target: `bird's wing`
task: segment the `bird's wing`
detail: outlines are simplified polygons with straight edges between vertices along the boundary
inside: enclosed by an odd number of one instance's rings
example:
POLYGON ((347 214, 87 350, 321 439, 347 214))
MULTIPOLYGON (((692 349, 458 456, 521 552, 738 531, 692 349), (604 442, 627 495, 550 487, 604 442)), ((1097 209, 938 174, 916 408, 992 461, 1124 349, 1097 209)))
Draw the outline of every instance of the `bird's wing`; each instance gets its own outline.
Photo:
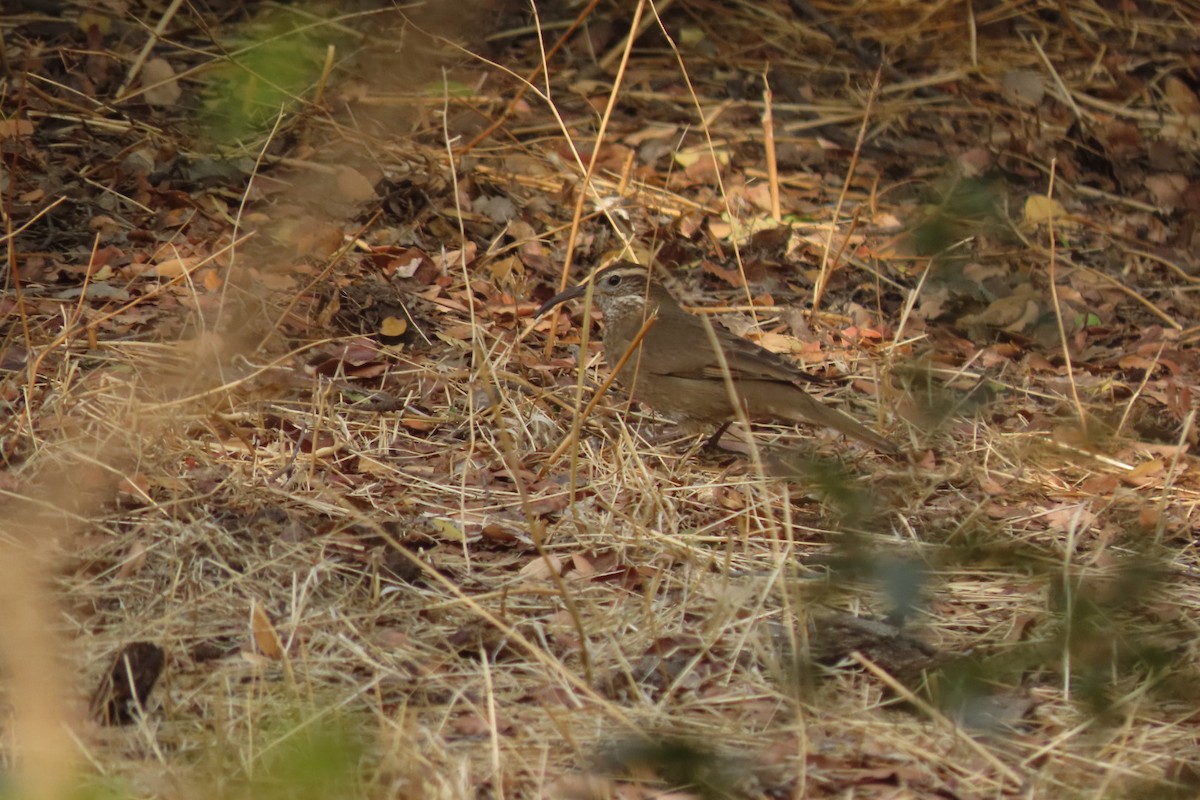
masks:
MULTIPOLYGON (((736 335, 722 327, 714 324, 714 331, 726 354, 726 360, 730 375, 735 381, 760 380, 792 383, 803 382, 819 384, 824 382, 801 371, 791 362, 753 342, 736 335)), ((705 333, 701 332, 698 341, 688 343, 689 347, 676 347, 670 359, 657 360, 651 363, 667 363, 671 366, 661 374, 682 378, 701 379, 723 379, 724 372, 705 333)))

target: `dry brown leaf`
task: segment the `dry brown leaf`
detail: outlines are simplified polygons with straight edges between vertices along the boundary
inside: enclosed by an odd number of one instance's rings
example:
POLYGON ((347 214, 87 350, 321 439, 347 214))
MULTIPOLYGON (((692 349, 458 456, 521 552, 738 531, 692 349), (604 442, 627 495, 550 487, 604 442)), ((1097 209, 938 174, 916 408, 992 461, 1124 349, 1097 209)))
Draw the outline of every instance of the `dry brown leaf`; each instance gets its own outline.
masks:
POLYGON ((28 136, 34 132, 34 125, 30 120, 17 119, 15 120, 0 120, 0 139, 11 139, 19 137, 28 136))
POLYGON ((1166 210, 1175 210, 1182 202, 1183 194, 1189 186, 1189 180, 1185 175, 1174 173, 1168 174, 1162 173, 1147 176, 1144 180, 1145 185, 1155 203, 1166 210))
POLYGON ((181 258, 171 258, 157 263, 154 267, 154 274, 159 277, 168 278, 176 277, 185 273, 189 273, 197 267, 204 259, 200 257, 183 257, 181 258))
POLYGON ((716 486, 713 490, 713 499, 716 505, 726 509, 736 511, 746 508, 746 499, 742 492, 723 486, 716 486))
POLYGON ((376 193, 373 185, 360 171, 349 166, 342 166, 338 171, 336 177, 337 189, 341 197, 345 200, 352 203, 359 203, 367 201, 375 197, 376 193))
POLYGON ((1084 480, 1080 487, 1082 489, 1089 494, 1099 496, 1108 496, 1119 486, 1120 480, 1115 474, 1100 473, 1091 476, 1084 480))
POLYGON ((1119 358, 1117 363, 1121 368, 1126 370, 1135 369, 1149 371, 1153 369, 1156 365, 1156 360, 1139 355, 1126 355, 1119 358))
POLYGON ((493 283, 499 287, 511 287, 520 278, 524 276, 525 268, 521 260, 514 256, 509 256, 492 262, 487 265, 487 270, 493 283))
POLYGON ((1066 211, 1059 201, 1041 194, 1028 196, 1023 208, 1023 221, 1026 226, 1031 227, 1048 224, 1063 225, 1066 221, 1066 211))
POLYGON ((80 30, 86 33, 90 30, 94 28, 102 35, 107 35, 112 32, 113 22, 112 15, 88 10, 81 13, 76 20, 76 24, 80 30))
POLYGON ((387 266, 392 277, 402 279, 413 278, 422 265, 430 261, 422 250, 411 248, 402 251, 388 261, 387 266))
POLYGON ((257 602, 252 602, 251 613, 251 630, 254 642, 260 653, 268 658, 276 660, 283 659, 284 651, 281 640, 269 618, 257 602))
POLYGON ((794 337, 778 333, 767 332, 753 338, 765 349, 774 353, 785 354, 795 354, 805 352, 805 345, 794 337))
POLYGON ((527 580, 544 580, 553 575, 561 574, 563 565, 560 559, 552 555, 547 555, 546 557, 538 556, 529 561, 519 572, 520 577, 527 580))
POLYGON ((461 542, 465 540, 466 536, 464 531, 458 524, 451 520, 446 518, 433 518, 429 520, 429 525, 439 534, 444 537, 453 541, 461 542))
MULTIPOLYGON (((450 726, 458 735, 473 737, 478 737, 491 734, 493 730, 491 723, 484 715, 473 713, 468 713, 455 717, 450 726)), ((497 725, 497 732, 503 732, 505 726, 497 725)))
POLYGON ((674 153, 675 161, 685 168, 672 174, 668 184, 674 189, 682 189, 701 183, 706 183, 714 179, 721 169, 730 162, 730 154, 726 151, 717 151, 716 157, 707 152, 699 152, 695 151, 685 152, 674 153))
POLYGON ((407 319, 403 317, 389 316, 383 319, 379 326, 379 332, 382 336, 391 338, 403 336, 407 331, 409 326, 407 319))
POLYGON ((117 487, 118 498, 124 504, 141 504, 150 500, 151 481, 146 475, 139 473, 123 476, 117 487))
POLYGON ((155 57, 147 61, 142 70, 142 84, 145 88, 143 94, 146 102, 153 106, 160 107, 169 107, 177 104, 182 95, 182 89, 175 77, 175 71, 171 65, 165 58, 155 57))
POLYGON ((142 569, 146 562, 147 549, 144 543, 140 540, 134 542, 121 564, 115 576, 119 579, 125 579, 136 573, 142 569))
POLYGON ((1096 515, 1079 504, 1066 504, 1050 509, 1042 516, 1050 529, 1061 532, 1081 531, 1090 527, 1095 521, 1096 515))
POLYGON ((1000 496, 1008 493, 1007 489, 993 478, 985 476, 979 480, 980 489, 990 496, 1000 496))
POLYGON ((1029 106, 1037 106, 1041 104, 1045 96, 1045 86, 1039 73, 1029 70, 1013 70, 1006 73, 1002 80, 1002 85, 1006 92, 1019 102, 1029 106))
POLYGON ((1032 293, 1019 292, 1011 296, 996 300, 985 309, 977 314, 965 314, 960 319, 960 325, 971 329, 979 327, 1001 329, 1012 332, 1020 332, 1040 316, 1040 307, 1032 293))
POLYGON ((1142 463, 1138 465, 1132 470, 1123 476, 1126 482, 1136 485, 1143 485, 1153 482, 1153 480, 1164 473, 1166 469, 1165 462, 1161 459, 1157 458, 1142 463))
POLYGON ((1184 117, 1200 116, 1200 101, 1183 80, 1171 74, 1164 80, 1164 95, 1175 112, 1184 117))

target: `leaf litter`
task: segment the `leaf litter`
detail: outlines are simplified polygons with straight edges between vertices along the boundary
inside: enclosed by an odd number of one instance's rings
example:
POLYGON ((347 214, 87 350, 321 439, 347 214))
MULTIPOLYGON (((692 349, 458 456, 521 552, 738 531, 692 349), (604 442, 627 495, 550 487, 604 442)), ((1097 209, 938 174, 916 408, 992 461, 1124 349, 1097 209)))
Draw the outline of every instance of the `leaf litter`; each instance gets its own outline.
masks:
POLYGON ((256 15, 239 7, 93 9, 61 22, 24 3, 6 17, 0 146, 6 207, 0 447, 6 513, 1 602, 46 621, 0 639, 11 669, 2 701, 17 739, 37 734, 40 719, 71 719, 73 742, 52 730, 50 756, 23 762, 20 780, 43 787, 101 774, 145 795, 295 778, 312 719, 360 730, 346 792, 368 796, 1060 796, 1066 791, 1146 797, 1196 787, 1193 652, 1197 622, 1193 384, 1196 345, 1197 77, 1188 56, 1199 22, 1189 4, 1002 3, 964 15, 960 7, 692 0, 638 10, 467 2, 424 11, 310 6, 256 15), (711 455, 614 389, 583 414, 606 378, 581 317, 534 320, 540 302, 599 263, 655 254, 684 302, 818 373, 823 390, 905 443, 912 459, 890 464, 821 432, 755 426, 756 446, 711 455), (140 705, 94 702, 137 730, 125 739, 70 714, 100 677, 140 705), (158 688, 120 687, 119 654, 134 645, 166 652, 158 688), (191 754, 207 750, 222 768, 215 782, 191 754))

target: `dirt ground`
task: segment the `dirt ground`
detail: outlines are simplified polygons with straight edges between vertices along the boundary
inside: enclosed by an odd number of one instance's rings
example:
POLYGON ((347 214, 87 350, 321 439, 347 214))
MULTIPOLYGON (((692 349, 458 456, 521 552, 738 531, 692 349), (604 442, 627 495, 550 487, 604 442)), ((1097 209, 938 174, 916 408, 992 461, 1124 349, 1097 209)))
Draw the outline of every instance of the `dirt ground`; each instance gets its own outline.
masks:
POLYGON ((1200 795, 1200 597, 1195 420, 1200 303, 1200 5, 1192 0, 591 0, 448 0, 431 4, 6 0, 0 20, 0 180, 5 258, 0 314, 0 798, 116 797, 643 798, 1180 798, 1200 795), (655 265, 681 302, 816 376, 815 393, 901 445, 894 458, 814 426, 736 425, 713 450, 613 385, 599 347, 604 322, 577 303, 538 318, 540 303, 620 258, 655 265))

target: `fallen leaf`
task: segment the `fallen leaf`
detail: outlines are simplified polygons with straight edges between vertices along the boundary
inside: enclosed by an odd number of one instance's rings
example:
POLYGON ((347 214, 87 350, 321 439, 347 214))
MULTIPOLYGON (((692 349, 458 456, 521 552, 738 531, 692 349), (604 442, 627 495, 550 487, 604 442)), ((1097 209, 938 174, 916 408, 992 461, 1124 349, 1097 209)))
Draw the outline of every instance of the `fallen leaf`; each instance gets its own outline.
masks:
POLYGON ((774 353, 785 354, 799 353, 804 351, 803 343, 794 337, 783 334, 768 332, 754 338, 761 347, 774 353))
POLYGON ((502 196, 483 195, 472 200, 471 205, 473 211, 484 215, 498 223, 505 223, 515 218, 518 212, 515 203, 509 198, 502 196))
POLYGON ((215 291, 224 284, 216 269, 207 269, 202 271, 201 276, 201 282, 205 289, 210 292, 215 291))
POLYGON ((1123 476, 1126 482, 1136 485, 1145 485, 1164 473, 1166 469, 1165 462, 1161 459, 1154 459, 1140 464, 1123 476))
POLYGON ((379 332, 382 336, 390 338, 397 338, 402 336, 408 329, 408 320, 402 317, 390 316, 382 320, 379 327, 379 332))
POLYGON ((705 29, 697 26, 685 26, 679 30, 679 39, 680 43, 688 47, 693 47, 704 41, 706 37, 705 29))
POLYGON ((1189 179, 1180 173, 1147 175, 1143 182, 1157 205, 1166 210, 1170 211, 1176 208, 1181 204, 1184 193, 1189 185, 1189 179))
POLYGON ((1043 195, 1030 195, 1024 204, 1023 217, 1026 226, 1034 226, 1053 223, 1061 224, 1066 215, 1065 209, 1057 200, 1043 195))
POLYGON ((1083 481, 1080 488, 1090 495, 1101 496, 1108 496, 1116 489, 1119 484, 1119 480, 1116 475, 1100 473, 1092 475, 1083 481))
POLYGON ((368 179, 358 170, 348 166, 343 166, 338 170, 336 178, 338 191, 342 198, 353 203, 365 202, 375 197, 376 193, 374 187, 368 179))
POLYGON ((1002 86, 1007 93, 1019 102, 1031 106, 1037 106, 1041 104, 1045 95, 1045 86, 1039 73, 1029 70, 1011 70, 1005 74, 1002 80, 1002 86))
POLYGON ((110 15, 91 11, 85 11, 79 15, 76 23, 80 30, 86 33, 94 27, 101 35, 107 35, 112 32, 113 20, 110 15))
POLYGON ((147 103, 157 107, 168 107, 176 105, 182 95, 182 89, 175 77, 175 71, 167 60, 159 57, 148 60, 142 70, 142 84, 145 88, 143 94, 147 103))
POLYGON ((1079 531, 1089 528, 1097 516, 1079 504, 1067 504, 1049 510, 1043 515, 1049 529, 1061 532, 1079 531))
POLYGON ((252 602, 251 615, 251 628, 254 641, 259 651, 266 657, 276 660, 283 658, 284 652, 281 640, 270 620, 257 602, 252 602))
POLYGON ((529 580, 544 580, 553 575, 561 575, 563 566, 560 559, 552 555, 548 555, 544 557, 540 556, 535 557, 522 568, 519 573, 522 578, 529 580))
POLYGON ((461 527, 451 520, 444 518, 434 518, 429 521, 432 528, 444 537, 459 542, 464 541, 466 537, 461 527))
POLYGON ((1200 116, 1200 101, 1183 80, 1171 75, 1164 80, 1164 94, 1168 102, 1177 113, 1185 117, 1200 116))
POLYGON ((24 136, 28 136, 32 134, 34 130, 34 123, 25 119, 8 119, 6 120, 0 120, 0 139, 14 138, 24 136))
POLYGON ((118 496, 121 502, 125 504, 135 503, 140 504, 151 501, 150 494, 151 485, 147 475, 136 473, 121 478, 117 488, 118 496))
POLYGON ((516 256, 510 256, 492 262, 486 266, 493 283, 499 287, 506 287, 514 285, 515 281, 524 275, 525 270, 524 265, 516 256))
POLYGON ((155 265, 153 273, 159 277, 172 278, 185 273, 189 273, 204 260, 198 257, 184 257, 182 258, 172 258, 162 261, 155 265))
POLYGON ((145 564, 147 553, 147 549, 144 543, 136 540, 123 560, 116 576, 120 580, 126 579, 140 571, 145 564))

